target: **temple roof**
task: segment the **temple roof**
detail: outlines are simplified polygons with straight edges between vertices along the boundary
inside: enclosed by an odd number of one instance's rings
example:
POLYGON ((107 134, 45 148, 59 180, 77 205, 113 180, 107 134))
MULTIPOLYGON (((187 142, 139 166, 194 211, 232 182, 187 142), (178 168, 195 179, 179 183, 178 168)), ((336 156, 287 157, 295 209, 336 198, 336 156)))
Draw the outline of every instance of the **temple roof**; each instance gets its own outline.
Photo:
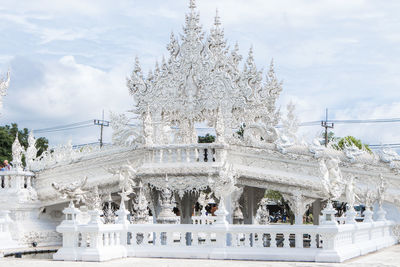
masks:
POLYGON ((192 122, 209 121, 215 120, 217 110, 221 111, 225 120, 236 127, 242 123, 250 124, 258 120, 272 126, 277 124, 279 115, 275 107, 275 103, 282 89, 282 84, 276 80, 272 61, 265 79, 254 63, 253 52, 251 47, 242 69, 239 67, 242 57, 239 53, 238 43, 231 49, 227 46, 220 18, 217 11, 211 31, 207 35, 201 27, 199 14, 194 0, 191 0, 182 33, 178 39, 172 32, 167 48, 169 52, 168 60, 163 59, 160 67, 157 63, 155 69, 144 77, 137 57, 133 72, 127 83, 130 93, 134 96, 137 112, 142 115, 149 109, 153 116, 161 116, 168 121, 179 121, 186 119, 192 122))

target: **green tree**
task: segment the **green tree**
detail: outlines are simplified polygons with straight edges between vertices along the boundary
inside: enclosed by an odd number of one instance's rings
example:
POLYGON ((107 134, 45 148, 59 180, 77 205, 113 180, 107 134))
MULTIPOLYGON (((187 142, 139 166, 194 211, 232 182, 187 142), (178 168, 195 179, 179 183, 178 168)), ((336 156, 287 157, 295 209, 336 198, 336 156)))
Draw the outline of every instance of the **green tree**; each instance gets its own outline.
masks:
POLYGON ((364 149, 370 153, 372 153, 372 152, 368 145, 361 142, 363 141, 360 140, 353 136, 340 137, 336 137, 333 132, 329 132, 328 135, 328 142, 337 142, 332 147, 337 150, 341 150, 345 149, 346 146, 351 146, 353 145, 360 149, 364 149))
POLYGON ((215 142, 215 136, 213 135, 207 134, 204 136, 198 136, 198 143, 211 143, 215 142))
MULTIPOLYGON (((18 131, 18 139, 22 146, 26 149, 28 147, 28 143, 29 129, 25 128, 21 130, 18 129, 18 126, 15 122, 10 125, 0 126, 0 161, 7 160, 12 161, 12 145, 15 139, 16 134, 18 131)), ((48 147, 48 141, 45 137, 41 137, 36 140, 36 146, 38 150, 37 156, 40 156, 48 147)))

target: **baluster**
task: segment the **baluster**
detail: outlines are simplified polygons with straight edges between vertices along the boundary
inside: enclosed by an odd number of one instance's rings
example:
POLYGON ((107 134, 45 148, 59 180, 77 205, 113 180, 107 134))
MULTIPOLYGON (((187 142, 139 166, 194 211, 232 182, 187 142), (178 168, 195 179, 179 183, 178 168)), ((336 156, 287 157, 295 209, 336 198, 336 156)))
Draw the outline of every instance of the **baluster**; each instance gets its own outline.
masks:
POLYGON ((315 233, 311 233, 310 236, 310 248, 316 248, 317 246, 317 242, 316 235, 315 233))
POLYGON ((186 246, 186 232, 180 232, 180 240, 179 245, 182 246, 186 246))
POLYGON ((191 245, 193 246, 197 246, 199 245, 198 240, 198 232, 192 232, 192 241, 191 245))
POLYGON ((186 154, 185 152, 186 156, 186 162, 190 162, 191 158, 190 159, 191 155, 190 157, 191 152, 190 148, 186 148, 186 154))
POLYGON ((143 238, 142 245, 148 245, 149 243, 149 234, 148 232, 144 232, 143 234, 143 238))
POLYGON ((198 150, 198 161, 200 162, 204 162, 204 149, 200 147, 201 148, 196 149, 197 152, 198 150))
POLYGON ((248 247, 254 247, 255 237, 255 233, 249 233, 248 236, 249 234, 248 243, 248 247))
POLYGON ((178 162, 182 162, 182 150, 181 148, 177 148, 176 151, 176 161, 178 162))
POLYGON ((295 247, 298 248, 303 248, 303 233, 296 233, 295 236, 295 247))
POLYGON ((159 244, 161 241, 159 236, 159 232, 153 232, 153 245, 157 246, 161 245, 159 244), (158 239, 160 240, 157 240, 158 239))
POLYGON ((163 161, 163 149, 160 148, 158 154, 159 152, 159 162, 162 163, 163 161))
POLYGON ((285 248, 290 248, 290 242, 289 237, 290 239, 290 234, 288 233, 283 233, 283 239, 284 237, 283 246, 285 248))
POLYGON ((262 247, 262 245, 263 233, 257 232, 259 233, 255 233, 254 235, 253 246, 257 247, 258 248, 262 247), (257 235, 257 238, 254 236, 257 235))
POLYGON ((271 233, 271 237, 270 246, 271 248, 275 248, 277 247, 277 243, 276 238, 277 234, 275 233, 271 233))
POLYGON ((207 232, 204 233, 204 237, 205 241, 204 242, 205 246, 210 246, 211 244, 211 234, 207 232))
POLYGON ((103 246, 107 246, 108 244, 108 234, 106 233, 101 234, 103 235, 103 246))

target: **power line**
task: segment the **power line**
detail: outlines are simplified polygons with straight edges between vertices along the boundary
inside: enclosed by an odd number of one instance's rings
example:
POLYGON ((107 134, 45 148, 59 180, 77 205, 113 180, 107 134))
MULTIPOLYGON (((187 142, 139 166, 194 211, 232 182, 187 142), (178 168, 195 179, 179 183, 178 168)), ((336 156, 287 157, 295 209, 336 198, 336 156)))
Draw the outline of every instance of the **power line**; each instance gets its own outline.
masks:
POLYGON ((75 126, 87 124, 91 122, 91 120, 87 120, 89 121, 85 121, 73 123, 59 126, 53 126, 53 127, 38 129, 32 131, 36 132, 41 132, 51 130, 65 128, 67 128, 75 126))
POLYGON ((69 127, 56 129, 44 131, 34 131, 34 133, 48 133, 61 131, 65 131, 69 130, 85 128, 95 126, 91 124, 89 125, 82 125, 73 127, 69 127))
POLYGON ((110 122, 109 121, 105 121, 104 118, 104 111, 103 109, 102 116, 102 120, 96 120, 95 118, 94 123, 94 125, 99 125, 100 127, 100 137, 99 141, 100 143, 100 147, 104 146, 103 145, 103 127, 109 127, 110 122))

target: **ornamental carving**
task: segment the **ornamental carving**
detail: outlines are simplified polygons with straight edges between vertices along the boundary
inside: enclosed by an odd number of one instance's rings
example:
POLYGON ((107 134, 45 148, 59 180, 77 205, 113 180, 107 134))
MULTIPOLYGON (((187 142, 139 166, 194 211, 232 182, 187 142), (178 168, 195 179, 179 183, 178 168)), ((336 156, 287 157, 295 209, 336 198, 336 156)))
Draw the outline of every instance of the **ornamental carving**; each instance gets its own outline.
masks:
POLYGON ((7 74, 7 78, 1 78, 0 81, 0 109, 2 106, 2 97, 6 95, 8 87, 9 87, 10 79, 10 71, 8 71, 7 74))
POLYGON ((190 11, 186 16, 184 32, 179 41, 172 33, 167 47, 169 54, 168 60, 163 58, 161 65, 157 65, 147 76, 143 74, 138 60, 136 60, 134 69, 127 83, 130 92, 133 96, 136 104, 136 111, 147 125, 144 129, 144 135, 147 139, 146 144, 159 143, 160 127, 154 127, 153 133, 150 124, 156 125, 161 122, 171 126, 175 126, 180 130, 176 139, 181 143, 197 143, 197 136, 194 124, 198 122, 208 122, 218 129, 218 140, 224 142, 222 134, 229 138, 233 135, 232 128, 236 128, 245 122, 249 132, 255 131, 265 141, 274 141, 277 136, 274 127, 278 122, 280 112, 276 110, 275 103, 282 89, 282 85, 276 78, 272 62, 264 82, 261 71, 255 66, 252 49, 251 48, 242 70, 238 67, 242 57, 236 44, 232 50, 227 47, 219 16, 216 15, 212 29, 207 36, 200 25, 199 18, 195 3, 191 0, 190 11), (157 138, 151 140, 152 135, 157 138))

